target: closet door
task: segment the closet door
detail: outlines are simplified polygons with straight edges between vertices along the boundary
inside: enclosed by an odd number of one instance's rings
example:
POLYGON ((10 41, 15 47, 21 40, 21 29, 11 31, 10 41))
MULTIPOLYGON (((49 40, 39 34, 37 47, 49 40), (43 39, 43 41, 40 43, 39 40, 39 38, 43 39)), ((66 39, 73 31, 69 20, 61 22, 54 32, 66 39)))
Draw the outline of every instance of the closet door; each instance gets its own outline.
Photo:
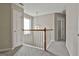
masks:
POLYGON ((17 6, 18 7, 14 6, 13 7, 13 46, 14 48, 22 44, 23 36, 22 25, 23 25, 22 21, 23 23, 23 9, 21 9, 21 8, 17 6))
POLYGON ((60 41, 61 39, 61 20, 57 21, 57 35, 58 37, 57 36, 58 39, 56 40, 60 41))
POLYGON ((78 17, 78 57, 79 55, 79 15, 78 17))
POLYGON ((55 40, 58 41, 65 41, 66 33, 66 25, 65 16, 62 14, 56 14, 55 17, 55 29, 56 27, 55 34, 55 40))
POLYGON ((13 11, 13 21, 12 19, 13 23, 12 26, 13 24, 13 47, 16 47, 17 45, 17 33, 16 35, 17 29, 17 21, 16 23, 17 13, 16 15, 17 12, 14 8, 13 11))
POLYGON ((17 11, 17 15, 16 24, 17 30, 16 33, 17 37, 16 41, 17 39, 17 44, 18 46, 22 44, 22 39, 23 41, 22 35, 23 37, 22 32, 22 22, 20 22, 24 19, 22 19, 22 15, 23 15, 21 11, 17 11))
MULTIPOLYGON (((78 12, 78 57, 79 55, 79 10, 78 12)), ((78 11, 79 9, 79 4, 78 6, 78 11)))

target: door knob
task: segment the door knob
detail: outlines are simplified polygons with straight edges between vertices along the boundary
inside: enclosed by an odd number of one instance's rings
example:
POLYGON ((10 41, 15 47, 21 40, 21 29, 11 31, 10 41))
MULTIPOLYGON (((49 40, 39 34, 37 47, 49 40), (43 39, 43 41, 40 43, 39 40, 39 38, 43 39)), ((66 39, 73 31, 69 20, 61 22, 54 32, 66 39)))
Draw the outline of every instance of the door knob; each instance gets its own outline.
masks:
POLYGON ((79 34, 78 35, 79 37, 79 34))
POLYGON ((13 31, 16 32, 16 31, 17 30, 13 31))

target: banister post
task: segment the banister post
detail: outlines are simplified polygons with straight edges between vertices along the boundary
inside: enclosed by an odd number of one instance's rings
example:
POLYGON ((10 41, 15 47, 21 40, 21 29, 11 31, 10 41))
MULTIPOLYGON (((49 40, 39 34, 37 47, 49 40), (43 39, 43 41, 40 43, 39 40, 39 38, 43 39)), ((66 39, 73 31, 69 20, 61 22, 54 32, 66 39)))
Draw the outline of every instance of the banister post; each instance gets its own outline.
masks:
POLYGON ((46 26, 44 29, 44 49, 46 52, 46 26))

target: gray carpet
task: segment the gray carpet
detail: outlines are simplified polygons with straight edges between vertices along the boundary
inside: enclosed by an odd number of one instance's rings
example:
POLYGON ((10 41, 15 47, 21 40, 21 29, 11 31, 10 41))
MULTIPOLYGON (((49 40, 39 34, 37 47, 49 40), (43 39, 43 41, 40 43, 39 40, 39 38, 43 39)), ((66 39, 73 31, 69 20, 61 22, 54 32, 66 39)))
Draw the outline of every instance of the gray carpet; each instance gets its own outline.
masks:
POLYGON ((56 42, 51 42, 50 46, 47 48, 47 51, 44 51, 44 50, 32 47, 23 45, 24 46, 20 46, 16 48, 13 50, 4 52, 0 52, 0 56, 69 56, 69 54, 65 45, 65 42, 63 41, 58 41, 56 42))

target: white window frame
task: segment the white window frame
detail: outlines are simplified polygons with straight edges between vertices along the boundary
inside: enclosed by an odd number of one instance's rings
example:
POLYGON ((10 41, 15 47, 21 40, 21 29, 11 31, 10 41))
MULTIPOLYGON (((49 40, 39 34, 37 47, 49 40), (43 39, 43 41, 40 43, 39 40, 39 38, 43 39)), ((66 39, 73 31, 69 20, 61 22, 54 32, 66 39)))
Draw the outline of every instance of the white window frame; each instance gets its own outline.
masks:
MULTIPOLYGON (((31 29, 31 19, 24 17, 24 30, 31 29), (25 18, 26 20, 29 20, 29 28, 27 28, 25 29, 25 18)), ((30 31, 24 31, 24 35, 30 34, 31 32, 30 31)), ((28 26, 27 24, 26 25, 28 26)), ((26 23, 28 23, 26 22, 26 23)))

